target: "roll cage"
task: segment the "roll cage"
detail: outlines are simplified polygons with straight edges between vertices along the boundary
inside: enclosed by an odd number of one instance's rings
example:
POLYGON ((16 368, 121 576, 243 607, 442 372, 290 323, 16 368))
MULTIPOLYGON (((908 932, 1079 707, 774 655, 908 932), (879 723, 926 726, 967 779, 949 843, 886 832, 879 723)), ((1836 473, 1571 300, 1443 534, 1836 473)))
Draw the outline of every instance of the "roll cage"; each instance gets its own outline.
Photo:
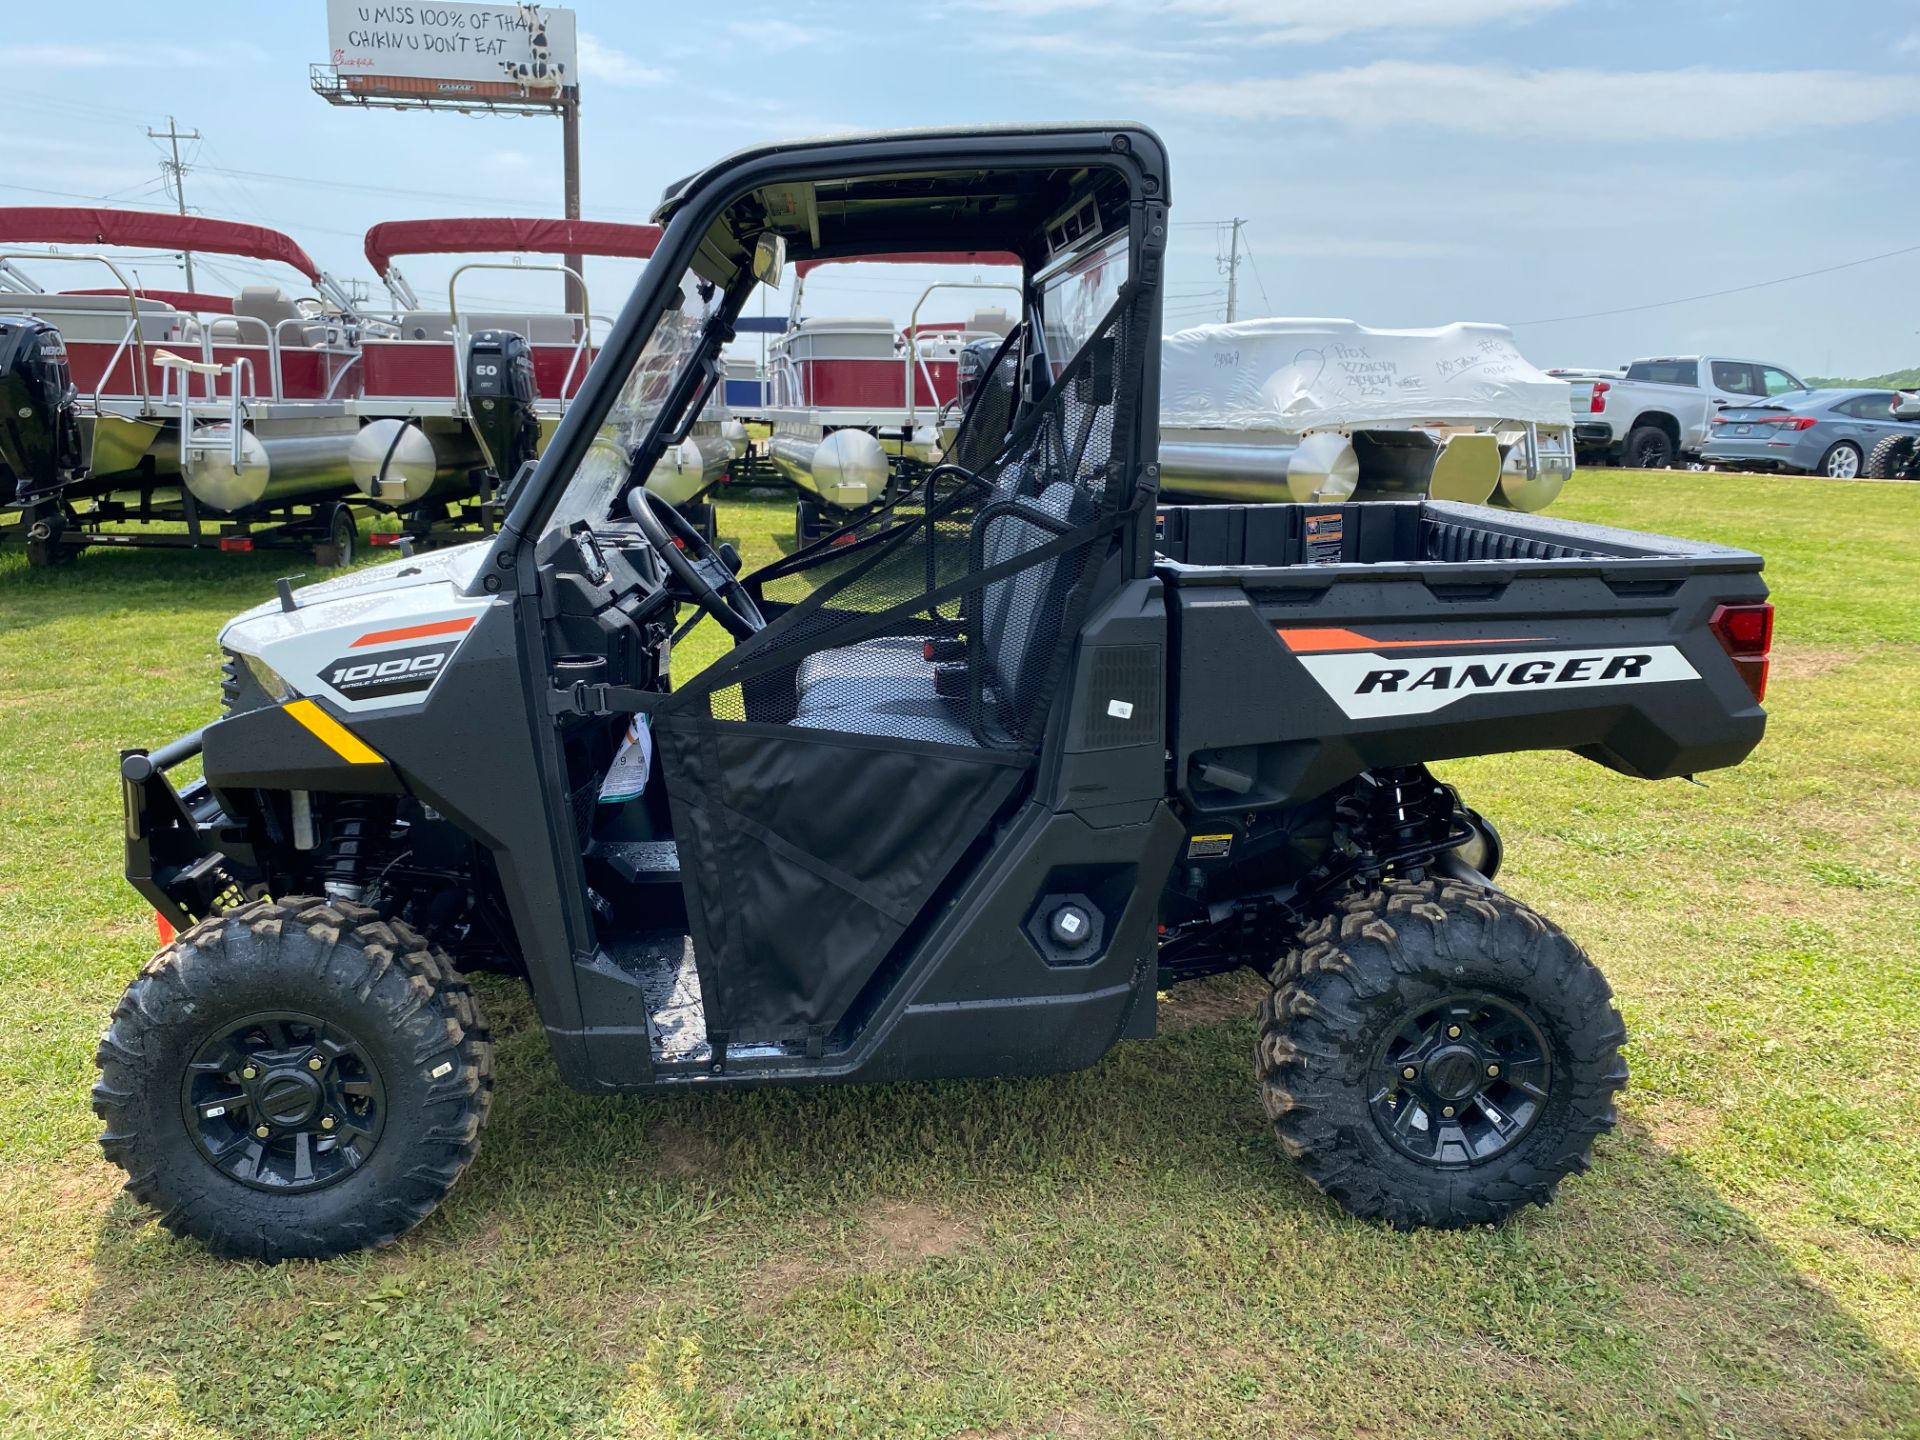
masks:
MULTIPOLYGON (((498 593, 508 572, 517 573, 522 593, 531 593, 532 575, 524 563, 618 398, 619 392, 657 324, 679 305, 681 278, 690 272, 718 288, 724 299, 692 362, 683 366, 649 430, 632 449, 630 474, 647 475, 697 398, 711 387, 723 348, 753 287, 751 261, 757 235, 771 229, 785 235, 789 262, 914 250, 992 250, 1021 255, 1029 282, 1084 221, 1083 205, 1062 206, 1073 180, 1103 169, 1116 177, 1142 285, 1157 286, 1169 194, 1164 146, 1152 132, 1136 125, 916 131, 748 148, 668 188, 654 216, 664 233, 652 261, 614 324, 600 357, 539 462, 515 487, 504 522, 471 593, 498 593)), ((1144 366, 1135 422, 1151 431, 1157 415, 1157 367, 1144 366)), ((1149 434, 1137 437, 1132 453, 1152 455, 1149 434)), ((1158 305, 1153 306, 1151 341, 1158 344, 1158 305)))

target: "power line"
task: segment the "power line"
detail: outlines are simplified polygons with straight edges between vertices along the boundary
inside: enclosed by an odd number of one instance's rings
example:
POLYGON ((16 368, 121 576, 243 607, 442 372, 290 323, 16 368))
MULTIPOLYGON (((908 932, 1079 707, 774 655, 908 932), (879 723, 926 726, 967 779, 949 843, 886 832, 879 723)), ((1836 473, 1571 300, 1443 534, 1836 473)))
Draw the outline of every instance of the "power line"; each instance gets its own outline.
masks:
POLYGON ((1270 314, 1272 310, 1272 303, 1265 289, 1256 258, 1248 241, 1245 246, 1248 259, 1261 295, 1263 305, 1270 314))
MULTIPOLYGON (((198 168, 226 176, 296 185, 305 188, 325 188, 365 194, 381 194, 409 198, 445 200, 505 207, 529 208, 526 199, 427 190, 414 187, 389 187, 360 182, 332 181, 312 176, 292 175, 211 165, 198 168)), ((649 218, 651 213, 623 207, 596 206, 597 212, 649 218)))
POLYGON ((1886 252, 1777 278, 1684 297, 1571 315, 1516 322, 1511 328, 1562 323, 1634 313, 1686 304, 1759 290, 1920 252, 1920 243, 1886 252))
MULTIPOLYGON (((112 198, 112 192, 106 195, 89 194, 21 185, 10 182, 0 182, 0 188, 24 193, 69 199, 99 202, 112 198)), ((163 182, 148 181, 148 186, 163 182)), ((149 206, 146 208, 160 208, 157 206, 149 206)))

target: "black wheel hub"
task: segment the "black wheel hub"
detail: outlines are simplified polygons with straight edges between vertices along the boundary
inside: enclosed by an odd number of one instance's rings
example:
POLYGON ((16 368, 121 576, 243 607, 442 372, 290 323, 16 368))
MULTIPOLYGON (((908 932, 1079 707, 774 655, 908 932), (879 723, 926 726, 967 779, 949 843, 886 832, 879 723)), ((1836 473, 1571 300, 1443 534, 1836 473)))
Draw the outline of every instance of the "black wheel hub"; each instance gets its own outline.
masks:
POLYGON ((205 1040, 189 1062, 182 1089, 182 1107, 189 1135, 209 1162, 233 1179, 257 1189, 286 1193, 318 1189, 342 1179, 364 1163, 379 1138, 386 1115, 384 1088, 377 1066, 357 1040, 338 1026, 299 1012, 274 1011, 254 1014, 222 1026, 205 1040))
POLYGON ((1509 1151, 1529 1131, 1546 1108, 1552 1077, 1548 1046, 1538 1026, 1515 1001, 1484 994, 1449 995, 1408 1011, 1379 1048, 1368 1105, 1387 1140, 1405 1155, 1430 1166, 1459 1167, 1483 1163, 1509 1151))

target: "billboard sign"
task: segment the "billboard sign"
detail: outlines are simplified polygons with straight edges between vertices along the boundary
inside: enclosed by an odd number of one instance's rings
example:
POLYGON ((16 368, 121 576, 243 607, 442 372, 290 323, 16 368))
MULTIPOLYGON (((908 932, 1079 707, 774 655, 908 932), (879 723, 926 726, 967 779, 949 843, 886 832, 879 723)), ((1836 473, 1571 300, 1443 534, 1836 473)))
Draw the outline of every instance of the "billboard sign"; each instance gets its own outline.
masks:
POLYGON ((352 0, 328 0, 330 64, 348 90, 359 94, 483 99, 560 97, 561 90, 579 85, 575 14, 571 10, 533 4, 389 4, 352 0))

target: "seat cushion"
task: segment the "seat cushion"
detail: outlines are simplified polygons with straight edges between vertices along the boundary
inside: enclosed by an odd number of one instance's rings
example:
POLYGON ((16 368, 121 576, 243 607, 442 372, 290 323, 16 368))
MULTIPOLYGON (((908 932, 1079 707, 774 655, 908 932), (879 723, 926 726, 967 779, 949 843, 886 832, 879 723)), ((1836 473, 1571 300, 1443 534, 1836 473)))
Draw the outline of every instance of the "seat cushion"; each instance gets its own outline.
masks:
POLYGON ((798 709, 792 723, 799 727, 972 747, 978 743, 961 720, 958 706, 936 694, 934 665, 925 659, 922 637, 878 637, 847 647, 819 652, 803 660, 796 673, 798 709))
POLYGON ((798 667, 795 681, 798 698, 804 703, 811 689, 820 682, 868 677, 896 680, 925 678, 927 693, 932 694, 933 667, 924 657, 925 640, 921 637, 884 636, 872 638, 847 647, 817 652, 805 658, 798 667))

